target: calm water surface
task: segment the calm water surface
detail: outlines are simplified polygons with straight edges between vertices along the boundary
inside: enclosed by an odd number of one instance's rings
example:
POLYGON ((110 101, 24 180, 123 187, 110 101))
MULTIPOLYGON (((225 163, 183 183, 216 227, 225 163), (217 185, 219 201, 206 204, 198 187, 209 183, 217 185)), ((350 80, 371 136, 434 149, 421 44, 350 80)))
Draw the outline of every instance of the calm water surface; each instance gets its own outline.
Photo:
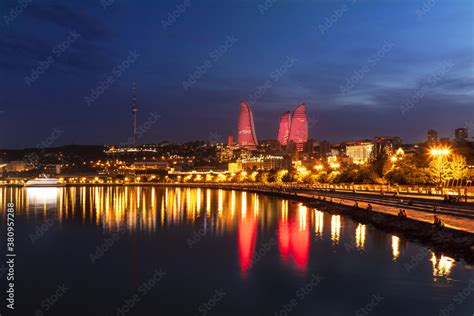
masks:
MULTIPOLYGON (((290 201, 261 195, 231 191, 200 189, 136 187, 78 187, 74 188, 0 188, 3 221, 1 235, 6 236, 5 207, 8 201, 16 203, 16 311, 7 315, 420 315, 474 315, 474 271, 471 267, 418 245, 342 216, 328 214, 290 201)), ((2 268, 2 293, 6 290, 5 276, 2 268)), ((5 237, 1 237, 2 250, 5 254, 5 237)), ((3 302, 0 311, 7 311, 3 302)))

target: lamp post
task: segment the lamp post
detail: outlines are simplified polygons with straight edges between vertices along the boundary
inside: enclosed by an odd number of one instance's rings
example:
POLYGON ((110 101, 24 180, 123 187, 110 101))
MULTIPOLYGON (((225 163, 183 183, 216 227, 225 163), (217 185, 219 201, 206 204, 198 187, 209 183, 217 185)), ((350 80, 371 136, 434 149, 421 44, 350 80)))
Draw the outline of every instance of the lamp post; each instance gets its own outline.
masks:
POLYGON ((438 161, 440 169, 440 176, 439 183, 440 187, 442 187, 442 183, 443 169, 443 164, 444 158, 449 156, 451 154, 451 150, 448 148, 432 148, 430 151, 430 155, 438 159, 438 161))

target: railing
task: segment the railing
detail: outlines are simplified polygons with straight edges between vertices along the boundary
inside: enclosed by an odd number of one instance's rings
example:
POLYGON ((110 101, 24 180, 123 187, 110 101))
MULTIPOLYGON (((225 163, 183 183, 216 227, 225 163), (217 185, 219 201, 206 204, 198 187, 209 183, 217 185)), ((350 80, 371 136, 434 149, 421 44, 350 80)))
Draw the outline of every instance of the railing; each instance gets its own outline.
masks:
POLYGON ((462 188, 455 190, 443 188, 443 189, 431 187, 413 186, 402 186, 380 185, 365 185, 343 184, 289 184, 285 183, 279 184, 243 183, 182 183, 178 186, 207 186, 215 188, 244 189, 248 188, 253 189, 273 191, 280 190, 326 190, 330 191, 337 190, 343 190, 355 192, 371 192, 379 194, 408 194, 434 196, 443 196, 449 194, 463 196, 466 194, 470 197, 474 196, 473 188, 462 188))
POLYGON ((326 189, 345 190, 367 192, 372 192, 399 193, 418 194, 427 195, 441 195, 452 194, 474 196, 474 187, 443 188, 427 186, 394 185, 364 184, 366 185, 356 184, 317 184, 311 186, 321 189, 326 189))

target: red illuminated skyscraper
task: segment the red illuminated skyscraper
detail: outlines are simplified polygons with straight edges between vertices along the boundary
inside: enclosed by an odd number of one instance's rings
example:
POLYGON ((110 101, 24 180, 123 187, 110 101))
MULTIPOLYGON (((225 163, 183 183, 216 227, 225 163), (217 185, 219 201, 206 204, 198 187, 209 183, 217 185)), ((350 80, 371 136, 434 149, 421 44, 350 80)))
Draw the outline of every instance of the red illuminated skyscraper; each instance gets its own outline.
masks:
POLYGON ((241 101, 240 106, 240 111, 238 127, 238 144, 242 147, 252 150, 255 150, 258 144, 255 131, 253 117, 251 110, 249 105, 243 101, 241 101))
POLYGON ((308 126, 306 113, 304 104, 301 104, 296 107, 291 117, 290 131, 289 136, 289 141, 295 143, 298 151, 303 151, 303 147, 305 142, 307 142, 308 138, 308 126))
POLYGON ((280 120, 278 132, 278 140, 281 145, 287 145, 290 133, 290 112, 286 112, 281 115, 280 120))

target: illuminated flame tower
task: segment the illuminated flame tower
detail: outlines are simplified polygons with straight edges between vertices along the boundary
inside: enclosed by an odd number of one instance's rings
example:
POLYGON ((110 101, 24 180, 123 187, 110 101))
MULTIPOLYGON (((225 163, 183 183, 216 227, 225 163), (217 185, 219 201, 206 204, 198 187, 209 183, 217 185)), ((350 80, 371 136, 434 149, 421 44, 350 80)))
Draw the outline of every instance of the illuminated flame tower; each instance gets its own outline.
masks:
POLYGON ((289 136, 289 141, 295 143, 298 151, 303 151, 304 143, 308 142, 308 126, 306 112, 305 108, 305 104, 299 104, 291 115, 290 131, 289 136))
POLYGON ((249 105, 243 101, 241 101, 240 106, 240 111, 238 127, 238 142, 239 146, 252 150, 256 150, 258 144, 255 131, 254 124, 253 116, 249 105))
POLYGON ((278 132, 278 140, 281 145, 287 145, 288 143, 290 132, 290 121, 291 115, 289 111, 284 113, 280 116, 280 120, 278 132))
POLYGON ((134 82, 132 93, 132 136, 132 145, 136 145, 136 133, 137 129, 136 124, 136 114, 138 110, 137 108, 136 99, 136 87, 134 82))

